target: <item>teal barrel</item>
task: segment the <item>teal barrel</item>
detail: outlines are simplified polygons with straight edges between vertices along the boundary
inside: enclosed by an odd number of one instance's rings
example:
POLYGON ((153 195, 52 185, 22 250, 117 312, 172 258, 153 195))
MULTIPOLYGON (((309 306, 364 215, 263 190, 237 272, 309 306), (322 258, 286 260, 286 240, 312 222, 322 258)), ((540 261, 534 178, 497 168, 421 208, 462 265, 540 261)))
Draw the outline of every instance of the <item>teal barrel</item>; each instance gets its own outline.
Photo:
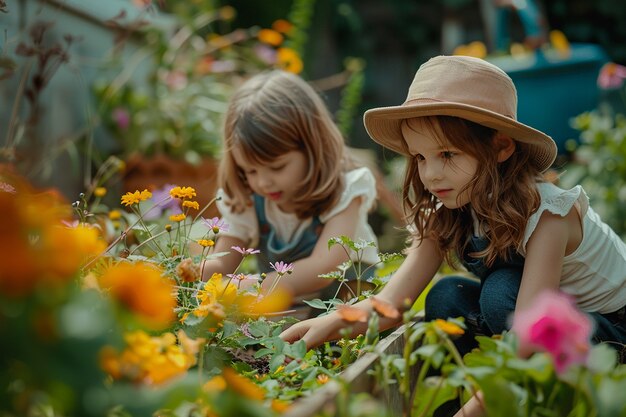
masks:
POLYGON ((578 132, 570 126, 570 119, 581 113, 595 109, 600 99, 600 91, 597 85, 597 77, 601 67, 610 60, 602 48, 594 44, 572 44, 569 52, 558 52, 554 50, 539 50, 521 57, 505 56, 490 58, 488 60, 503 69, 513 79, 518 92, 518 120, 550 135, 558 145, 560 155, 566 153, 565 142, 570 139, 578 140, 578 132))

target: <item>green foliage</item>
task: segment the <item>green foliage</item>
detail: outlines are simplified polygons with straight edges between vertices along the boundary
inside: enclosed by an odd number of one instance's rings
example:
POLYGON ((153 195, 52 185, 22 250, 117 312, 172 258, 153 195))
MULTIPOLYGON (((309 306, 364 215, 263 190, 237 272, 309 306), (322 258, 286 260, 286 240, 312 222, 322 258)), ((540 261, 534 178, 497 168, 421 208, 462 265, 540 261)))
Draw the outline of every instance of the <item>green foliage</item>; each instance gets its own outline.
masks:
POLYGON ((348 81, 341 93, 341 99, 339 108, 336 114, 337 123, 340 130, 345 138, 350 138, 351 129, 354 125, 354 120, 357 115, 361 102, 363 89, 365 81, 365 76, 363 71, 365 65, 363 60, 352 58, 347 59, 346 67, 350 73, 348 81))
POLYGON ((517 338, 511 333, 492 337, 478 336, 479 347, 461 358, 452 342, 459 329, 464 327, 462 322, 451 320, 447 322, 423 322, 411 323, 413 316, 405 315, 406 328, 404 354, 386 354, 381 351, 381 359, 375 369, 375 375, 380 389, 387 389, 386 384, 396 384, 404 400, 403 406, 409 416, 431 416, 440 405, 455 399, 460 405, 477 392, 482 392, 486 415, 526 417, 537 416, 622 416, 626 411, 626 398, 622 395, 612 395, 626 386, 626 365, 618 365, 615 350, 603 343, 592 347, 586 364, 573 366, 560 375, 555 372, 552 360, 548 353, 538 352, 527 358, 520 358, 517 353, 517 338))
POLYGON ((581 184, 590 197, 591 205, 604 221, 612 227, 615 232, 623 238, 626 238, 626 212, 624 208, 626 204, 626 116, 618 114, 614 116, 595 111, 581 114, 573 120, 573 126, 581 132, 579 146, 572 142, 573 152, 573 161, 566 166, 566 170, 560 179, 561 185, 565 187, 570 187, 576 184, 581 184))

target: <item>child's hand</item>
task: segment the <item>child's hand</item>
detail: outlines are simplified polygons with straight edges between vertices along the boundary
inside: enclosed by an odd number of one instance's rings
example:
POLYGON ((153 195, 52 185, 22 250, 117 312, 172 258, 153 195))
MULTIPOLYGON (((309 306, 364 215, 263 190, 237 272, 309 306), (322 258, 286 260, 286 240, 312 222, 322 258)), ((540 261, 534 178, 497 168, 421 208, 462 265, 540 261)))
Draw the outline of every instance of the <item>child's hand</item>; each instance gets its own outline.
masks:
POLYGON ((335 336, 336 328, 335 330, 336 322, 334 313, 329 315, 315 318, 302 321, 293 325, 281 333, 280 337, 291 344, 299 340, 304 340, 308 349, 316 347, 327 341, 331 340, 337 336, 335 336))

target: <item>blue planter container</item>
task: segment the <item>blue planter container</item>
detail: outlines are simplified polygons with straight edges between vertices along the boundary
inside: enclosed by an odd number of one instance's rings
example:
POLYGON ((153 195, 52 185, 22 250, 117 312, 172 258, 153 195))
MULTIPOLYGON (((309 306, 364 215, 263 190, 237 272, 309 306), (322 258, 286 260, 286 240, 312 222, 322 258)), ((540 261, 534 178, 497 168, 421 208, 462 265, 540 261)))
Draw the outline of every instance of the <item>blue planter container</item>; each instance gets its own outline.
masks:
POLYGON ((596 82, 599 71, 603 64, 609 61, 608 56, 599 46, 591 44, 572 44, 569 54, 560 54, 553 50, 540 51, 520 57, 505 56, 492 58, 488 60, 503 69, 514 80, 518 93, 518 120, 550 135, 558 145, 560 155, 566 153, 565 142, 570 139, 578 140, 579 133, 570 126, 570 119, 581 113, 595 109, 599 103, 600 93, 596 82))

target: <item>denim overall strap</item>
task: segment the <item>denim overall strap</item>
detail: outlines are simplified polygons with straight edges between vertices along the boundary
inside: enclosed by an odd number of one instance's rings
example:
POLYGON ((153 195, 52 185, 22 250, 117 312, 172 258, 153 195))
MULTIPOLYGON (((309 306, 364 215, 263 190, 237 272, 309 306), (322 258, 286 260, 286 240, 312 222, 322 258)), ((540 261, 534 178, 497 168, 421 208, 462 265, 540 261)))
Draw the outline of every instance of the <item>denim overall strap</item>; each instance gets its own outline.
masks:
POLYGON ((484 237, 480 237, 472 236, 464 254, 460 257, 462 263, 467 269, 467 270, 483 280, 493 272, 504 267, 511 268, 516 268, 523 269, 525 258, 512 249, 509 261, 501 258, 497 258, 494 262, 491 267, 487 267, 483 259, 470 257, 468 253, 479 252, 487 248, 489 241, 484 237))
POLYGON ((269 273, 272 269, 269 262, 274 263, 280 261, 291 263, 295 261, 309 256, 312 252, 318 240, 322 230, 323 225, 318 216, 313 217, 311 224, 305 229, 296 241, 289 242, 285 242, 277 236, 274 229, 267 219, 265 211, 265 199, 261 196, 254 194, 254 206, 259 225, 259 250, 261 251, 257 258, 260 272, 269 273))

